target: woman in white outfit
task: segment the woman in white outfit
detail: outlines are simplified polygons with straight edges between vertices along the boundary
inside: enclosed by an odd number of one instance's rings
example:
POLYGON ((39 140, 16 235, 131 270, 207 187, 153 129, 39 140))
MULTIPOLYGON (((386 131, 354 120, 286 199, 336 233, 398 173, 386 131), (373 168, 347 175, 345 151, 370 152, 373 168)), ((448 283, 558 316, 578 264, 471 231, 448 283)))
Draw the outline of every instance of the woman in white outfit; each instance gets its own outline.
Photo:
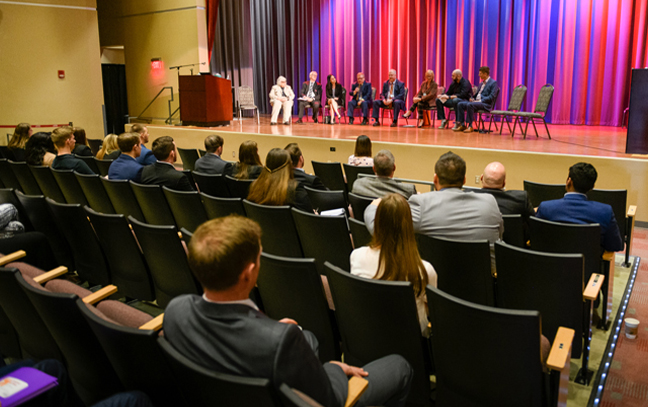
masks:
POLYGON ((366 278, 390 281, 406 281, 411 282, 416 300, 421 331, 424 336, 429 336, 427 313, 427 302, 425 288, 428 284, 437 287, 437 275, 432 265, 421 259, 417 248, 409 204, 405 198, 399 194, 392 193, 383 197, 379 203, 375 218, 374 235, 370 245, 355 249, 350 256, 351 274, 366 278))
POLYGON ((269 95, 272 107, 271 125, 276 125, 280 110, 283 108, 283 124, 288 126, 291 122, 291 117, 293 102, 295 96, 285 77, 281 76, 277 79, 277 84, 273 86, 269 95))

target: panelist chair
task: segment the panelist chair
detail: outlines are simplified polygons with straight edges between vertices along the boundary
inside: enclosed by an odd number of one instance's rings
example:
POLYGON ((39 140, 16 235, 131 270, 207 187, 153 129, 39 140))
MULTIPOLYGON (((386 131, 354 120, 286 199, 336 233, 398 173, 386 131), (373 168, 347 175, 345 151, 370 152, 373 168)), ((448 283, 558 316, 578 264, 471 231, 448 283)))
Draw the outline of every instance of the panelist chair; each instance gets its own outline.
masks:
MULTIPOLYGON (((381 108, 382 112, 381 119, 381 124, 385 124, 383 123, 384 121, 385 111, 389 111, 393 120, 393 113, 394 109, 393 104, 387 107, 381 108)), ((404 101, 407 101, 408 95, 408 91, 409 91, 408 87, 404 87, 405 93, 404 97, 404 101)), ((406 124, 408 124, 409 123, 408 118, 403 117, 406 119, 406 124)), ((401 110, 400 114, 404 114, 404 110, 401 110)), ((397 120, 400 118, 394 118, 397 120)))
POLYGON ((255 103, 254 98, 254 94, 253 89, 247 86, 240 86, 237 88, 238 98, 238 118, 240 122, 242 118, 242 110, 252 110, 256 112, 257 120, 257 125, 261 124, 260 123, 259 112, 258 108, 255 103))
MULTIPOLYGON (((347 91, 345 88, 341 88, 343 89, 341 97, 338 99, 340 102, 338 105, 341 114, 344 118, 345 119, 345 123, 348 123, 347 115, 346 114, 346 109, 347 103, 346 101, 347 91)), ((326 115, 326 111, 330 109, 328 105, 323 105, 321 108, 323 117, 327 116, 326 115)), ((332 115, 332 112, 328 113, 332 115)))
MULTIPOLYGON (((527 87, 521 84, 515 87, 511 96, 507 110, 504 111, 500 110, 492 110, 490 113, 489 132, 491 124, 496 120, 494 120, 496 116, 501 116, 500 131, 500 135, 502 134, 504 121, 506 123, 509 130, 512 134, 509 118, 515 113, 521 111, 523 102, 527 92, 527 87)), ((495 126, 497 131, 497 125, 495 121, 495 126)))
POLYGON ((550 133, 545 119, 548 108, 554 92, 554 87, 550 84, 546 84, 541 89, 539 93, 535 108, 533 112, 518 112, 514 114, 515 120, 512 133, 513 138, 515 134, 516 123, 520 123, 520 131, 522 127, 521 119, 526 119, 526 125, 524 131, 522 131, 524 138, 526 138, 529 122, 531 122, 538 138, 539 136, 535 123, 536 120, 542 120, 543 123, 547 132, 548 138, 551 139, 550 133))
MULTIPOLYGON (((425 108, 423 108, 424 114, 429 117, 427 119, 427 120, 432 122, 432 126, 435 126, 437 114, 436 116, 433 112, 436 112, 437 109, 436 104, 436 99, 434 99, 429 107, 425 108), (431 119, 429 116, 432 116, 431 119)), ((438 86, 437 89, 437 95, 442 95, 445 91, 445 90, 444 86, 438 86)), ((425 119, 423 118, 418 118, 421 119, 425 119)))

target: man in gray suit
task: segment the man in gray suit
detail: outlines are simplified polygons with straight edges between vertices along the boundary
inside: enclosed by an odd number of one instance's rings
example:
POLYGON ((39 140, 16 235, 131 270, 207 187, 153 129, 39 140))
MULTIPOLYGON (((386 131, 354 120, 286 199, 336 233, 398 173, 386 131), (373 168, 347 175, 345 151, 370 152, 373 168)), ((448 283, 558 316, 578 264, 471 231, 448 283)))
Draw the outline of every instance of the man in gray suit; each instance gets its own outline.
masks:
MULTIPOLYGON (((503 220, 495 198, 488 194, 466 193, 461 189, 465 181, 466 165, 464 159, 451 152, 442 155, 436 163, 434 178, 435 191, 411 196, 409 200, 415 232, 435 237, 441 237, 459 240, 475 240, 486 239, 492 244, 496 241, 501 239, 503 232, 503 220)), ((373 225, 379 200, 375 200, 365 211, 364 219, 368 229, 373 233, 373 225)))
POLYGON ((304 393, 325 406, 344 406, 348 389, 348 376, 360 376, 369 381, 369 386, 355 406, 404 406, 409 390, 413 372, 407 361, 399 355, 389 355, 360 368, 336 361, 320 364, 317 355, 317 340, 311 332, 301 330, 296 321, 290 319, 274 320, 261 313, 249 297, 251 290, 255 287, 260 267, 261 245, 261 228, 255 221, 239 216, 230 216, 211 220, 203 224, 195 231, 188 248, 188 260, 193 273, 204 289, 204 296, 184 295, 177 297, 167 306, 164 321, 164 336, 179 352, 201 366, 219 372, 247 377, 268 378, 276 390, 283 383, 304 393))
POLYGON ((373 167, 376 177, 363 177, 356 180, 353 184, 353 188, 352 193, 359 195, 370 197, 381 197, 389 193, 397 193, 409 199, 411 195, 416 194, 416 187, 412 184, 402 183, 393 179, 396 168, 394 155, 388 150, 381 150, 375 155, 373 163, 373 167))
POLYGON ((232 163, 226 161, 221 158, 224 142, 223 137, 216 135, 211 135, 206 138, 204 142, 206 153, 205 155, 196 161, 194 171, 206 174, 216 174, 231 175, 232 167, 232 163))

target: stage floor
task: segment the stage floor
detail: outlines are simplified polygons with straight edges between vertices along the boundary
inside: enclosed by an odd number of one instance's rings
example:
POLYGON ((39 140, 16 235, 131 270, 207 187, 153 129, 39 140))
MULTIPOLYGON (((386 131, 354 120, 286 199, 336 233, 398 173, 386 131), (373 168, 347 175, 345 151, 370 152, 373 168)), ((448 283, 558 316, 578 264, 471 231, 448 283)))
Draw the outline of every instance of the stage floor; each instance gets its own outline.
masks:
MULTIPOLYGON (((335 139, 353 140, 360 135, 367 135, 374 141, 423 145, 454 146, 470 148, 562 154, 573 155, 648 159, 648 156, 641 156, 625 154, 626 136, 626 128, 601 126, 549 125, 551 140, 547 136, 546 130, 542 124, 536 124, 540 137, 536 137, 531 124, 526 139, 520 134, 519 125, 513 138, 505 124, 502 136, 497 132, 487 134, 473 133, 467 134, 454 132, 448 129, 442 130, 430 126, 422 128, 406 127, 406 119, 399 120, 399 127, 393 128, 389 126, 390 120, 386 117, 384 126, 374 127, 370 125, 360 126, 361 119, 356 118, 354 125, 342 124, 331 125, 315 124, 310 117, 301 124, 296 124, 293 116, 293 125, 282 125, 270 126, 270 117, 262 115, 258 126, 256 119, 244 117, 241 121, 235 120, 228 126, 213 128, 199 128, 188 126, 183 127, 200 129, 287 136, 302 136, 335 139)), ((409 125, 416 125, 416 120, 409 119, 409 125)), ((441 125, 437 119, 436 126, 441 125)))

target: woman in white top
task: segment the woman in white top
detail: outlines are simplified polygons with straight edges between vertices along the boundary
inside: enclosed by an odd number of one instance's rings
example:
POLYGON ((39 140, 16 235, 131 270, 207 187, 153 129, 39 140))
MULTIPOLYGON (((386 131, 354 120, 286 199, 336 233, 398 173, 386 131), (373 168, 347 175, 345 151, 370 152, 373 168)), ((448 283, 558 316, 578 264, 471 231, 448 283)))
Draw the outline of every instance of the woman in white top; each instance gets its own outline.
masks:
POLYGON ((348 162, 349 165, 360 166, 373 166, 373 160, 371 140, 367 135, 362 135, 357 138, 355 146, 354 154, 349 157, 348 162))
POLYGON ((408 281, 412 283, 416 300, 421 331, 424 336, 429 336, 427 313, 427 300, 425 290, 427 284, 437 287, 437 275, 431 264, 421 259, 416 243, 410 209, 408 202, 402 195, 391 193, 381 199, 376 213, 373 239, 368 247, 362 247, 354 250, 350 256, 351 274, 362 277, 390 281, 408 281))
POLYGON ((269 95, 271 104, 272 106, 271 125, 277 125, 277 121, 280 112, 283 108, 283 124, 287 125, 291 124, 291 117, 293 102, 295 96, 285 77, 281 76, 277 79, 277 84, 272 87, 269 95))

